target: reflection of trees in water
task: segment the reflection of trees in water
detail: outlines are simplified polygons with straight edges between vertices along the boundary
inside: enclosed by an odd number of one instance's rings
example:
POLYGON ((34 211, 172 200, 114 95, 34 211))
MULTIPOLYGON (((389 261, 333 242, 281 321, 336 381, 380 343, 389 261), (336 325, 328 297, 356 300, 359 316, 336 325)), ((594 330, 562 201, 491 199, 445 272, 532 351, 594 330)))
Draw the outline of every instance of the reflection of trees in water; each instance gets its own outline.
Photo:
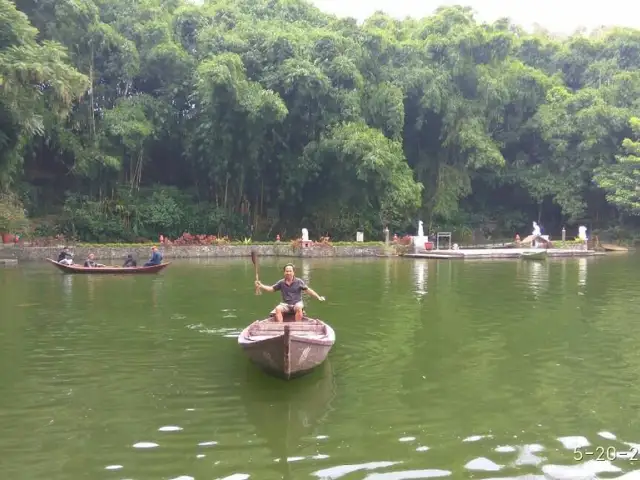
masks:
POLYGON ((62 282, 63 297, 65 305, 67 307, 73 304, 73 281, 74 275, 63 275, 62 282))
POLYGON ((414 421, 398 402, 398 394, 402 389, 402 372, 410 358, 415 328, 419 327, 422 307, 416 299, 415 289, 416 281, 413 260, 391 258, 352 267, 351 272, 339 273, 341 285, 350 292, 350 308, 344 312, 344 322, 336 322, 337 343, 330 355, 342 384, 351 386, 340 393, 340 402, 344 407, 337 413, 343 417, 332 421, 332 432, 344 438, 359 439, 348 446, 352 459, 362 457, 362 461, 368 461, 372 450, 379 451, 381 438, 376 433, 395 434, 389 427, 400 424, 413 425, 414 421), (365 431, 361 430, 363 425, 367 426, 365 431))
POLYGON ((637 327, 639 292, 632 286, 637 285, 637 264, 626 255, 625 258, 593 257, 567 260, 568 276, 565 302, 566 308, 565 313, 570 322, 567 328, 566 338, 571 347, 571 354, 556 367, 568 381, 563 387, 567 396, 571 395, 571 389, 575 387, 574 408, 589 415, 597 411, 598 421, 627 429, 627 435, 635 435, 635 441, 640 440, 637 435, 639 424, 635 418, 621 421, 620 405, 629 405, 640 402, 640 373, 637 368, 640 363, 640 332, 637 327))
POLYGON ((103 278, 99 275, 85 275, 87 288, 87 299, 89 300, 89 304, 94 304, 95 298, 95 292, 96 284, 102 283, 103 278))
MULTIPOLYGON (((566 378, 565 386, 571 385, 570 371, 554 365, 567 355, 596 358, 590 350, 598 347, 593 343, 584 346, 584 339, 576 325, 583 314, 579 309, 581 298, 577 294, 576 283, 566 287, 567 264, 551 262, 537 266, 532 262, 506 262, 487 264, 453 264, 455 284, 436 274, 437 280, 430 290, 422 310, 432 319, 415 332, 414 349, 404 374, 402 399, 417 416, 416 421, 460 425, 461 432, 476 428, 510 429, 509 415, 524 415, 521 425, 539 421, 540 410, 549 409, 549 415, 568 414, 577 394, 568 387, 559 397, 548 398, 563 380, 556 375, 561 371, 566 378), (536 292, 535 308, 531 308, 531 299, 525 285, 536 292), (518 272, 525 277, 517 281, 518 272), (495 406, 505 403, 505 409, 495 406)), ((578 277, 578 262, 572 258, 573 274, 578 277)), ((584 375, 582 379, 587 387, 589 375, 584 375)), ((568 415, 572 422, 576 417, 568 415)))
POLYGON ((248 420, 254 427, 258 436, 265 442, 274 459, 280 459, 274 466, 286 479, 293 479, 291 472, 292 465, 286 459, 291 457, 300 456, 300 443, 316 434, 317 427, 326 421, 332 409, 331 403, 336 394, 336 385, 331 360, 327 359, 317 370, 306 376, 287 382, 268 376, 254 366, 248 363, 240 385, 240 394, 248 420))
POLYGON ((161 276, 153 279, 151 287, 151 295, 153 307, 157 310, 159 299, 163 297, 163 292, 166 279, 161 276))
MULTIPOLYGON (((15 386, 25 382, 30 376, 28 368, 22 365, 26 350, 25 339, 33 335, 35 330, 39 331, 38 325, 32 320, 34 313, 47 307, 46 302, 46 288, 43 288, 42 281, 29 282, 25 275, 16 267, 7 268, 0 266, 0 411, 12 412, 12 418, 17 415, 12 408, 15 386)), ((0 452, 4 449, 0 438, 0 452)), ((9 417, 0 416, 4 420, 10 420, 9 417)))
POLYGON ((640 339, 637 333, 631 333, 631 339, 620 333, 612 332, 608 325, 601 329, 597 324, 611 322, 611 316, 600 319, 590 317, 587 324, 575 318, 566 317, 562 320, 568 324, 563 328, 557 328, 552 333, 555 338, 533 358, 530 408, 538 414, 538 419, 554 418, 553 431, 557 433, 570 430, 592 438, 598 430, 605 426, 617 434, 635 434, 637 442, 638 419, 629 417, 623 413, 624 405, 637 404, 640 400, 640 391, 636 386, 640 380, 637 369, 638 362, 637 345, 640 339), (576 425, 583 430, 575 430, 576 425))
MULTIPOLYGON (((59 297, 71 314, 79 308, 83 310, 89 308, 98 312, 125 309, 128 313, 138 310, 143 314, 159 308, 165 296, 166 282, 170 280, 163 274, 152 276, 122 275, 97 275, 60 275, 61 279, 57 279, 57 290, 50 293, 55 297, 59 297)), ((171 291, 172 296, 176 295, 176 291, 171 291)))
MULTIPOLYGON (((636 373, 625 369, 627 365, 639 365, 637 329, 631 311, 635 278, 626 261, 587 258, 588 284, 579 288, 579 258, 548 259, 540 293, 536 299, 531 293, 531 261, 468 262, 442 261, 429 263, 428 292, 418 304, 413 260, 397 259, 387 271, 388 263, 340 270, 333 277, 342 287, 341 295, 349 295, 353 307, 345 311, 345 321, 337 323, 338 343, 332 354, 342 382, 351 386, 340 393, 341 408, 331 430, 344 431, 344 437, 359 438, 352 446, 355 456, 366 453, 366 448, 380 448, 381 437, 374 433, 403 436, 399 431, 405 424, 407 436, 418 430, 464 436, 491 430, 496 434, 517 434, 522 441, 553 442, 568 430, 591 437, 594 432, 580 431, 588 426, 589 418, 598 417, 598 427, 614 429, 620 425, 621 407, 635 399, 636 373), (356 424, 369 426, 368 433, 357 432, 356 424), (359 303, 361 295, 369 304, 359 303)), ((389 451, 407 446, 390 440, 389 451)))

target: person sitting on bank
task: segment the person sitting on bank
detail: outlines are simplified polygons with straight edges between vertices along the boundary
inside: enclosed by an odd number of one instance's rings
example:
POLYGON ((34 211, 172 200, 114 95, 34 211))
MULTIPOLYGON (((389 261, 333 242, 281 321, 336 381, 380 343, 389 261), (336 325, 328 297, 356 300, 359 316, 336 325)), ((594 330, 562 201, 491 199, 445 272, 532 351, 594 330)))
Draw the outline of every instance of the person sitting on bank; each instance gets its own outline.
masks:
POLYGON ((157 246, 153 246, 152 249, 152 255, 149 261, 144 264, 145 267, 159 265, 162 263, 162 259, 163 259, 162 255, 158 250, 157 246))
POLYGON ((128 255, 124 262, 123 267, 127 268, 130 267, 135 267, 137 266, 137 262, 136 261, 133 257, 132 254, 128 254, 128 255))
POLYGON ((294 267, 291 263, 284 266, 284 278, 280 280, 272 286, 267 286, 256 280, 255 285, 266 292, 271 292, 280 291, 282 296, 282 302, 270 313, 275 316, 277 322, 283 322, 283 314, 288 314, 295 313, 295 321, 301 321, 303 316, 304 304, 302 300, 302 292, 305 291, 320 301, 325 301, 325 298, 319 295, 313 290, 307 286, 303 280, 295 277, 294 267))
POLYGON ((73 263, 73 255, 70 251, 69 247, 65 246, 58 256, 58 263, 66 265, 72 265, 73 263))
POLYGON ((95 256, 92 252, 88 257, 84 264, 84 267, 91 268, 105 267, 105 265, 95 262, 95 256))

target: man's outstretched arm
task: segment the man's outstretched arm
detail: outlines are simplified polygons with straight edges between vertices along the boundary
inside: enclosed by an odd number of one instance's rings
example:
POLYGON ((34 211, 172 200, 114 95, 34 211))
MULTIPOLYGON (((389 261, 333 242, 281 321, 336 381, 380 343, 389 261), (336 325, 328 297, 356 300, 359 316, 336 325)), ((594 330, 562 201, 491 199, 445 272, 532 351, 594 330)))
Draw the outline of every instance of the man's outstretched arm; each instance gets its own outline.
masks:
POLYGON ((306 292, 315 298, 320 301, 324 301, 325 299, 324 297, 317 294, 314 290, 309 287, 307 287, 306 290, 306 292))
POLYGON ((276 290, 271 286, 262 284, 260 281, 256 281, 255 284, 258 287, 262 290, 268 292, 273 292, 276 290))

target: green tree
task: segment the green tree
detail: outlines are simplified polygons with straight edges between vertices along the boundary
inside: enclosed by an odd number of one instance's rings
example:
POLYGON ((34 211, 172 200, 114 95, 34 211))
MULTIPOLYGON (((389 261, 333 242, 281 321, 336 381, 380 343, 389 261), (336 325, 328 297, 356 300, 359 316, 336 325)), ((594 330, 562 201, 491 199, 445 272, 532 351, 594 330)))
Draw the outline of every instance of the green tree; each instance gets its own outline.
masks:
POLYGON ((619 208, 621 212, 631 215, 640 215, 640 118, 634 117, 630 119, 630 124, 637 141, 625 137, 622 146, 626 155, 616 155, 615 163, 599 168, 595 171, 594 180, 598 186, 607 192, 606 198, 611 203, 619 208))
POLYGON ((640 30, 614 27, 560 38, 543 31, 528 32, 508 21, 479 22, 468 7, 441 7, 431 17, 397 20, 379 11, 363 22, 328 15, 302 0, 214 0, 198 4, 184 0, 147 0, 132 3, 121 0, 0 0, 0 172, 3 187, 12 186, 35 216, 53 215, 53 230, 69 232, 87 239, 131 239, 184 232, 266 237, 297 235, 303 222, 314 237, 328 231, 335 238, 353 238, 355 229, 364 228, 368 237, 379 237, 385 223, 396 232, 411 231, 421 217, 430 229, 446 229, 466 238, 471 230, 510 237, 537 217, 552 235, 564 224, 587 222, 592 229, 612 227, 625 215, 625 226, 640 228, 640 222, 618 194, 630 199, 636 171, 619 158, 637 155, 622 145, 632 134, 628 119, 637 116, 640 106, 640 30))
POLYGON ((29 22, 25 14, 17 10, 15 4, 7 0, 0 0, 0 119, 0 186, 6 186, 21 164, 22 148, 30 141, 44 134, 48 117, 50 121, 62 121, 79 98, 85 93, 88 86, 87 78, 69 64, 67 53, 63 45, 49 40, 38 43, 36 40, 38 32, 29 22))

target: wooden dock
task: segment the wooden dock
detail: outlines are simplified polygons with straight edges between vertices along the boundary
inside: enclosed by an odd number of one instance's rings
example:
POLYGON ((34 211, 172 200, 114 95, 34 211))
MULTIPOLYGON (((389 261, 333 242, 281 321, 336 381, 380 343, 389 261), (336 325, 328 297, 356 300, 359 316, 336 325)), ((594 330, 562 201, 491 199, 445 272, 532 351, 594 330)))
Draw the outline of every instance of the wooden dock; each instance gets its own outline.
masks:
POLYGON ((544 250, 539 248, 499 248, 497 249, 470 249, 421 251, 414 253, 402 255, 403 257, 414 258, 439 259, 501 259, 520 258, 521 254, 526 253, 534 253, 542 251, 546 251, 548 257, 588 257, 605 255, 605 253, 592 250, 576 249, 560 249, 562 248, 544 250))

